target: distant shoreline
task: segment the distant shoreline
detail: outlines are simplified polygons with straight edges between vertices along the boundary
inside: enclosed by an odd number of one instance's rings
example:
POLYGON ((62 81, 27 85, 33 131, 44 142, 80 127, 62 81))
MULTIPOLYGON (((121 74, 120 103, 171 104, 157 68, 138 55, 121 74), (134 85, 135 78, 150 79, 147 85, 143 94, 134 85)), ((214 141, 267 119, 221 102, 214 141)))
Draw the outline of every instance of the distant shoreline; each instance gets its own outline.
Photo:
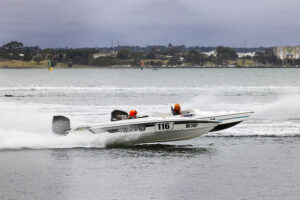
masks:
MULTIPOLYGON (((173 68, 180 69, 207 69, 212 68, 210 69, 227 68, 242 68, 240 69, 247 68, 300 68, 300 66, 295 65, 293 66, 284 66, 256 65, 250 66, 244 65, 246 66, 234 65, 226 65, 196 66, 192 66, 188 65, 190 66, 144 66, 143 69, 175 69, 173 68)), ((24 62, 17 60, 13 60, 15 61, 0 61, 0 69, 48 69, 47 61, 43 61, 38 64, 34 62, 24 62)), ((66 64, 62 63, 58 63, 57 65, 52 68, 63 68, 65 69, 68 68, 72 68, 76 69, 80 68, 103 69, 138 69, 142 68, 138 66, 123 65, 103 66, 81 65, 74 65, 70 67, 66 64)))
MULTIPOLYGON (((143 67, 143 69, 168 69, 270 69, 272 68, 277 69, 281 68, 282 69, 300 69, 300 66, 286 66, 288 67, 282 66, 276 66, 272 67, 268 66, 269 67, 256 66, 236 67, 229 67, 225 66, 217 67, 213 66, 211 67, 143 67)), ((85 67, 71 67, 73 68, 67 67, 53 67, 53 69, 137 69, 141 70, 141 67, 120 67, 108 66, 102 67, 96 66, 87 66, 85 67)), ((38 67, 40 68, 34 67, 4 67, 0 66, 0 69, 48 69, 48 67, 38 67)))

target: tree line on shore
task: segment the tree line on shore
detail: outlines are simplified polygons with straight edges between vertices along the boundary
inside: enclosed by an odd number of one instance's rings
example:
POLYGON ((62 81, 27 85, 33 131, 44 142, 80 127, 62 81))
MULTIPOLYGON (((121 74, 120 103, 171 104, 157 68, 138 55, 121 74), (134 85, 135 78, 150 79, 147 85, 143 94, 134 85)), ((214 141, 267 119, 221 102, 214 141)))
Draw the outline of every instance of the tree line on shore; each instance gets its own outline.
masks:
POLYGON ((192 66, 217 65, 221 66, 231 64, 238 66, 243 66, 250 62, 253 65, 274 65, 278 66, 285 65, 300 65, 300 59, 292 59, 280 60, 274 53, 273 48, 262 48, 258 49, 253 57, 247 56, 239 58, 236 49, 222 46, 216 47, 207 47, 207 50, 215 51, 214 53, 208 54, 201 51, 204 47, 195 47, 175 46, 171 44, 167 46, 150 46, 146 48, 145 47, 129 46, 120 46, 113 48, 78 48, 74 49, 70 48, 51 48, 41 49, 38 47, 26 47, 21 42, 13 41, 3 45, 0 49, 0 60, 21 60, 26 62, 33 61, 38 64, 43 60, 50 60, 53 67, 58 63, 64 63, 71 67, 75 65, 102 66, 124 65, 139 66, 142 60, 146 65, 159 66, 192 66))

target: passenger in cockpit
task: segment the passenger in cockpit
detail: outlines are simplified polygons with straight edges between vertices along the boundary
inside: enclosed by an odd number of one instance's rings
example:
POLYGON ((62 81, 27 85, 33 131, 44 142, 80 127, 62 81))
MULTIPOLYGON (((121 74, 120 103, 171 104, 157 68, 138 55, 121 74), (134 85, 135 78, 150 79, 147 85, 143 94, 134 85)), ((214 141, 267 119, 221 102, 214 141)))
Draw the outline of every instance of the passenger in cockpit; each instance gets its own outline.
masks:
POLYGON ((180 115, 181 113, 181 108, 180 104, 175 104, 173 109, 173 107, 171 107, 172 114, 175 115, 180 115))

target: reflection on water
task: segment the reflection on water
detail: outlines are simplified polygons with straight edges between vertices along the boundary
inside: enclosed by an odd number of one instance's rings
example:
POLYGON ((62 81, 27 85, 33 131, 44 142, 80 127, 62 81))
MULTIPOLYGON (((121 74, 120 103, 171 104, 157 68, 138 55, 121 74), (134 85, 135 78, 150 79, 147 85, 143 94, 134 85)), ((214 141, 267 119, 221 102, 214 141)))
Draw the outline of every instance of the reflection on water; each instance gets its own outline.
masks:
MULTIPOLYGON (((51 151, 51 156, 58 160, 67 160, 72 159, 72 155, 74 156, 83 155, 87 155, 90 157, 99 157, 99 156, 107 158, 110 157, 120 157, 118 156, 125 157, 127 156, 132 157, 165 157, 163 156, 172 157, 193 157, 213 153, 214 149, 210 147, 196 147, 192 145, 181 145, 159 144, 144 144, 142 145, 128 146, 124 146, 104 148, 83 148, 53 149, 47 149, 51 151)), ((35 151, 40 151, 39 149, 35 151)))
POLYGON ((147 157, 156 156, 168 156, 174 157, 172 156, 186 157, 190 157, 197 156, 205 154, 208 154, 212 152, 212 149, 210 148, 195 147, 191 145, 179 145, 159 144, 142 144, 144 145, 139 145, 128 147, 118 147, 113 149, 126 150, 125 152, 131 155, 133 155, 133 154, 138 157, 143 157, 143 156, 147 157))
POLYGON ((70 158, 69 151, 68 151, 64 149, 57 149, 52 151, 51 152, 51 156, 55 158, 56 160, 60 161, 64 160, 62 161, 70 160, 70 158))

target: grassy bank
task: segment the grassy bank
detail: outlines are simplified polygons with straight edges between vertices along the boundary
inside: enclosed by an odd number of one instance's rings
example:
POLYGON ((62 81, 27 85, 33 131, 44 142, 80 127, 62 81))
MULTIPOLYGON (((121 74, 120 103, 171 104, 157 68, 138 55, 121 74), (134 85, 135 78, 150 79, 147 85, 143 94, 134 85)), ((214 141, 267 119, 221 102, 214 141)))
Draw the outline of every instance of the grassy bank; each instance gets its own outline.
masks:
MULTIPOLYGON (((184 63, 180 65, 176 66, 172 66, 168 65, 167 61, 165 61, 154 59, 152 60, 149 59, 145 60, 145 67, 161 67, 150 64, 160 62, 163 66, 164 67, 179 67, 183 68, 198 67, 212 68, 227 67, 237 67, 241 68, 246 67, 244 68, 253 67, 258 67, 262 68, 269 67, 300 67, 298 66, 281 66, 263 65, 257 64, 255 61, 251 60, 241 60, 243 59, 231 60, 227 61, 226 64, 220 65, 215 65, 214 63, 206 62, 203 66, 195 65, 194 65, 190 63, 184 63)), ((27 68, 35 68, 39 69, 48 68, 48 60, 44 60, 39 63, 32 61, 27 62, 19 60, 0 60, 0 68, 22 69, 27 68)), ((123 64, 125 65, 102 66, 86 65, 73 65, 72 68, 127 68, 132 67, 128 64, 123 64)), ((55 67, 56 68, 69 68, 68 64, 62 63, 57 63, 55 67)), ((134 67, 136 66, 131 66, 134 67)))
MULTIPOLYGON (((0 60, 0 68, 22 69, 25 68, 40 68, 40 69, 44 68, 48 68, 48 61, 46 60, 42 61, 38 64, 37 62, 31 61, 27 62, 18 60, 0 60)), ((62 63, 57 63, 55 67, 56 68, 68 68, 70 67, 66 64, 62 63)), ((72 68, 85 68, 92 67, 94 66, 78 65, 73 65, 72 68)))
MULTIPOLYGON (((45 61, 41 61, 39 64, 33 61, 25 62, 26 61, 16 60, 3 60, 1 61, 0 62, 0 68, 48 68, 48 63, 45 59, 45 61)), ((68 67, 63 65, 62 66, 58 65, 57 67, 68 67)))

